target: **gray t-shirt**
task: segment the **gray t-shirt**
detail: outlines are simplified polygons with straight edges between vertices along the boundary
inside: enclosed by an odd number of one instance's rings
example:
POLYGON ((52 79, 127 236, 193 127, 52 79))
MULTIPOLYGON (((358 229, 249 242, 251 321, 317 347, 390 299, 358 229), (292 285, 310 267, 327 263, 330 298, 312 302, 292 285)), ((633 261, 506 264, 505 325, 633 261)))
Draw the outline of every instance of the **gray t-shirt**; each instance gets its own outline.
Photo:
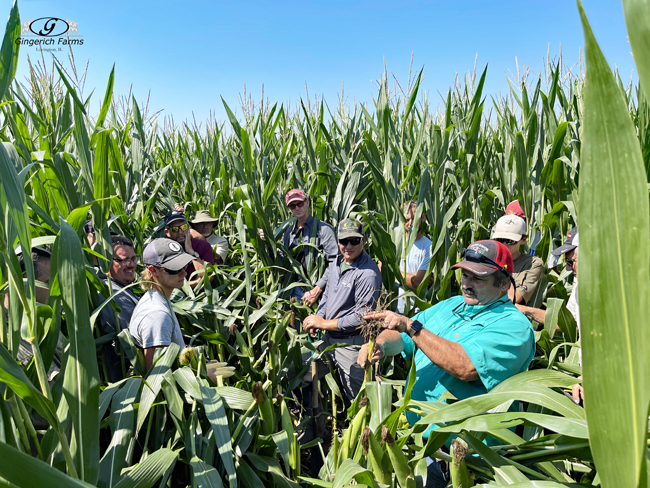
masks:
POLYGON ((148 291, 140 300, 134 310, 129 327, 129 331, 137 344, 144 349, 152 347, 158 347, 167 346, 174 342, 184 349, 185 345, 180 326, 173 310, 169 309, 166 298, 159 291, 148 291))
MULTIPOLYGON (((427 270, 431 259, 432 241, 424 235, 421 238, 415 241, 406 258, 406 273, 416 273, 421 270, 427 270)), ((404 315, 405 305, 404 297, 399 297, 397 305, 397 312, 404 315)), ((411 296, 410 301, 411 312, 414 313, 420 312, 418 308, 412 309, 414 302, 413 298, 411 296)), ((404 261, 400 260, 400 271, 404 272, 404 261)), ((400 296, 404 294, 404 290, 400 284, 399 291, 400 296)))

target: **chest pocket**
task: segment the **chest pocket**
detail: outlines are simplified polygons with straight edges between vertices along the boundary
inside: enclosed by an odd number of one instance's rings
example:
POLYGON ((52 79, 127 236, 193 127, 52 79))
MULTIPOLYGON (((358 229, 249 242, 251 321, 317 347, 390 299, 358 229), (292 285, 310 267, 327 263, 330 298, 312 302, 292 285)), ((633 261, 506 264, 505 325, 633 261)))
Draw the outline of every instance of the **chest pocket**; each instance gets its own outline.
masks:
POLYGON ((485 325, 480 323, 472 322, 465 322, 460 324, 456 324, 454 328, 453 326, 451 332, 449 339, 454 342, 465 342, 469 340, 475 336, 479 334, 485 329, 485 325))

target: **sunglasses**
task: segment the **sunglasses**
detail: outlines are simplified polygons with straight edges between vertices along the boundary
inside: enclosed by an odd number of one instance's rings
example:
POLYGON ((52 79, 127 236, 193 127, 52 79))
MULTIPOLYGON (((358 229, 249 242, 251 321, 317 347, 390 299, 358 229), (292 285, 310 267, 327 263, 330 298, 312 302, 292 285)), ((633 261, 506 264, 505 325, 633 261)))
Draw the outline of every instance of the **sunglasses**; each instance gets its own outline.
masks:
POLYGON ((289 204, 288 207, 291 210, 293 210, 297 208, 302 208, 305 202, 304 201, 300 201, 300 202, 289 204))
POLYGON ((494 240, 505 245, 513 245, 517 243, 518 241, 502 238, 495 238, 494 240))
POLYGON ((500 270, 506 274, 509 274, 504 268, 488 258, 481 254, 477 252, 470 249, 463 249, 461 253, 461 259, 472 262, 489 264, 500 270))
POLYGON ((180 226, 176 226, 168 227, 169 230, 175 233, 180 231, 178 230, 186 231, 189 227, 187 223, 180 226))
POLYGON ((346 246, 349 244, 353 245, 351 246, 356 246, 360 244, 362 239, 363 238, 357 237, 353 237, 355 238, 340 239, 339 242, 342 246, 346 246))
POLYGON ((134 257, 120 259, 122 258, 113 257, 113 261, 123 264, 125 263, 127 264, 131 263, 132 264, 138 264, 140 257, 139 255, 135 255, 134 257))
POLYGON ((565 261, 566 264, 570 266, 573 266, 575 263, 577 259, 575 258, 566 258, 565 261))
POLYGON ((177 275, 183 271, 183 268, 174 271, 166 269, 161 267, 157 267, 157 269, 163 270, 166 273, 170 275, 177 275))

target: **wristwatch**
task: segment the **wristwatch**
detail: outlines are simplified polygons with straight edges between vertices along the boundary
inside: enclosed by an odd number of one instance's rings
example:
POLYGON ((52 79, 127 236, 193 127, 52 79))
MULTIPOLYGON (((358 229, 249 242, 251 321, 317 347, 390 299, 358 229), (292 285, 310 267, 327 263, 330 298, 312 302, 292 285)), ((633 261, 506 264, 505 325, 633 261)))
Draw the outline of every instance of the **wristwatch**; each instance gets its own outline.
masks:
POLYGON ((423 329, 423 324, 419 321, 416 320, 411 322, 410 326, 407 327, 407 333, 411 338, 413 337, 419 332, 423 329))

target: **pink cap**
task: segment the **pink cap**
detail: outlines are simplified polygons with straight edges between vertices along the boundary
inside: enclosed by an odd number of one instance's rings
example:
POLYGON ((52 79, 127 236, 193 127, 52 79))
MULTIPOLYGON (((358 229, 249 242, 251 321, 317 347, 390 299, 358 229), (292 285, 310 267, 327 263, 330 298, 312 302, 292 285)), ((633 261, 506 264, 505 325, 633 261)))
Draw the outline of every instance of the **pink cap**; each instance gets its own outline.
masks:
POLYGON ((293 189, 288 192, 287 193, 285 198, 286 202, 287 206, 288 205, 294 202, 304 201, 306 200, 306 196, 304 192, 302 190, 298 189, 293 189))
POLYGON ((512 202, 506 207, 505 215, 515 215, 521 218, 525 221, 526 217, 520 204, 518 200, 516 200, 512 202))

